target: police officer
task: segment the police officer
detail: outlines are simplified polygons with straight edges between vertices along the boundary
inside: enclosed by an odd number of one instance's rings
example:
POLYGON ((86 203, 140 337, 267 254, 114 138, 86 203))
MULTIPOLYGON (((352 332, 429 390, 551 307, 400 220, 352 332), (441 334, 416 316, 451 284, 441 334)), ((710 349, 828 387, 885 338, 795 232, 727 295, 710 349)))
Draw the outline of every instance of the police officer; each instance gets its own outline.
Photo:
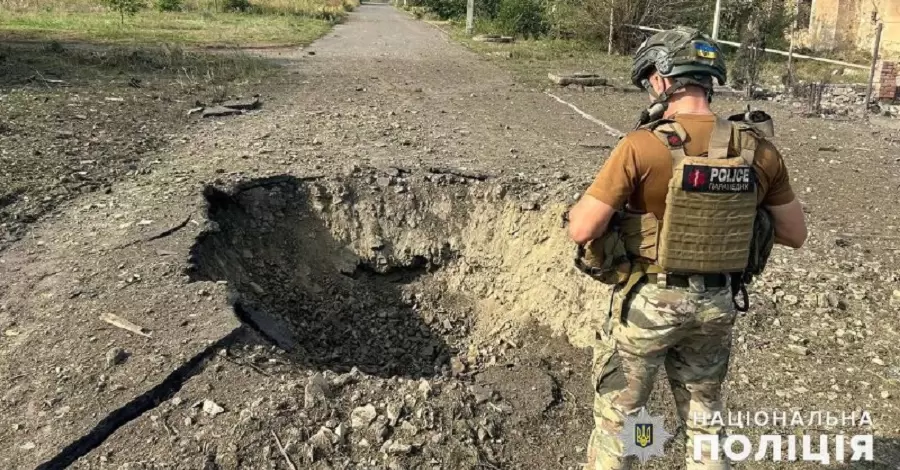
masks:
MULTIPOLYGON (((725 274, 660 272, 653 274, 642 273, 629 292, 615 291, 621 311, 612 310, 594 345, 594 427, 588 447, 588 470, 614 470, 630 468, 635 457, 623 457, 623 441, 618 437, 626 417, 635 414, 647 403, 658 369, 664 365, 675 400, 678 418, 688 438, 686 468, 710 470, 731 468, 720 454, 720 461, 710 462, 708 446, 701 462, 693 461, 691 438, 698 435, 725 434, 722 428, 693 420, 694 413, 722 412, 721 389, 729 364, 733 326, 737 316, 731 279, 725 274)), ((710 110, 714 79, 723 85, 726 80, 725 64, 715 43, 697 30, 680 27, 653 35, 640 46, 633 60, 632 83, 649 93, 651 104, 642 117, 642 125, 622 138, 588 189, 568 214, 570 239, 581 245, 604 235, 613 216, 620 211, 653 215, 661 222, 665 216, 670 182, 673 178, 673 149, 667 142, 677 144, 683 156, 705 156, 722 120, 710 110), (666 122, 680 129, 678 139, 661 140, 654 123, 666 122)), ((758 133, 745 132, 740 139, 752 139, 750 157, 758 206, 766 207, 771 215, 775 243, 798 249, 805 242, 807 231, 801 206, 792 190, 784 161, 775 146, 758 133)), ((741 153, 740 145, 729 141, 729 153, 741 153)))

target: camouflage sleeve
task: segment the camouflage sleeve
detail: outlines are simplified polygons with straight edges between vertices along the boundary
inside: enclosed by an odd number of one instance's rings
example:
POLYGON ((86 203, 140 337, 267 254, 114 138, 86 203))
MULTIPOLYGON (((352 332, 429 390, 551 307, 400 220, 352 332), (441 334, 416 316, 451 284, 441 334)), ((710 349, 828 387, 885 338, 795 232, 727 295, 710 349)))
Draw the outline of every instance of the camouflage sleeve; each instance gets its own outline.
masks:
POLYGON ((587 190, 586 194, 617 209, 622 208, 627 201, 639 182, 640 171, 638 167, 638 159, 633 144, 630 139, 627 137, 622 139, 602 166, 591 185, 587 190))
POLYGON ((755 160, 757 170, 760 175, 760 201, 763 206, 777 206, 789 203, 796 197, 791 186, 788 170, 781 154, 773 144, 764 140, 760 142, 755 160))

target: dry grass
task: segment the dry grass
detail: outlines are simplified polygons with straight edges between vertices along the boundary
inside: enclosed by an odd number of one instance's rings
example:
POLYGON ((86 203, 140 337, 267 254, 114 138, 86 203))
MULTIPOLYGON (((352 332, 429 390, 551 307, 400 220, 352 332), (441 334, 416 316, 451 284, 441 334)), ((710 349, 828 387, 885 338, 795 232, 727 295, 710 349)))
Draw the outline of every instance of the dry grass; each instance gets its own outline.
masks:
POLYGON ((118 14, 105 7, 97 0, 1 0, 5 14, 0 17, 0 38, 7 40, 25 39, 78 40, 132 44, 161 42, 202 46, 306 45, 327 32, 332 24, 342 20, 346 14, 358 5, 358 0, 251 0, 252 11, 244 13, 220 12, 224 0, 186 0, 182 12, 161 12, 152 8, 153 0, 147 2, 151 7, 121 21, 118 14))
MULTIPOLYGON (((251 5, 260 11, 277 13, 296 14, 312 16, 323 11, 337 13, 349 11, 359 5, 358 0, 251 0, 251 5)), ((100 0, 0 0, 0 5, 5 11, 15 13, 52 12, 89 13, 108 12, 109 8, 103 5, 100 0)), ((211 11, 220 10, 225 0, 184 0, 184 11, 211 11)), ((156 0, 147 0, 147 4, 152 8, 156 0)))

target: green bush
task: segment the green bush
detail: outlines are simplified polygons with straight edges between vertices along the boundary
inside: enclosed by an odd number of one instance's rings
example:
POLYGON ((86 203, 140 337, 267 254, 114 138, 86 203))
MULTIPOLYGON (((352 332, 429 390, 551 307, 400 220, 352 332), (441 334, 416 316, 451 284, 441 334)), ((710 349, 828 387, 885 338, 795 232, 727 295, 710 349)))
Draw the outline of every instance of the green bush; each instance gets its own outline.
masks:
POLYGON ((495 23, 499 27, 503 33, 511 35, 520 34, 526 36, 537 37, 543 35, 549 30, 549 26, 545 19, 545 14, 543 5, 540 0, 500 0, 499 6, 495 23))
POLYGON ((227 11, 239 11, 244 12, 250 9, 251 5, 249 0, 224 0, 224 9, 227 11))
POLYGON ((443 20, 452 19, 456 19, 465 17, 467 4, 466 0, 423 0, 422 5, 443 20))
POLYGON ((158 11, 180 11, 183 7, 183 0, 156 0, 155 6, 158 11))

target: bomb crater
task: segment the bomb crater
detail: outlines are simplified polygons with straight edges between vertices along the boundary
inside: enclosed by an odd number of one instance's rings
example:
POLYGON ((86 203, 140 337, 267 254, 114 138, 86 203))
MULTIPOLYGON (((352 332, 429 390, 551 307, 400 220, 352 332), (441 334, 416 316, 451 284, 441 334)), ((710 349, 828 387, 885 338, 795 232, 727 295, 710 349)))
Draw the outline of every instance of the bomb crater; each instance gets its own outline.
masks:
POLYGON ((507 185, 454 175, 365 172, 348 177, 304 179, 282 176, 243 182, 227 188, 212 186, 205 188, 209 225, 192 248, 190 275, 194 281, 227 281, 230 300, 239 319, 308 367, 346 372, 354 367, 373 375, 418 377, 449 373, 451 358, 468 347, 510 334, 534 319, 577 343, 587 344, 588 327, 601 316, 609 294, 598 284, 571 270, 571 248, 560 223, 563 206, 540 207, 528 195, 529 204, 507 185))

